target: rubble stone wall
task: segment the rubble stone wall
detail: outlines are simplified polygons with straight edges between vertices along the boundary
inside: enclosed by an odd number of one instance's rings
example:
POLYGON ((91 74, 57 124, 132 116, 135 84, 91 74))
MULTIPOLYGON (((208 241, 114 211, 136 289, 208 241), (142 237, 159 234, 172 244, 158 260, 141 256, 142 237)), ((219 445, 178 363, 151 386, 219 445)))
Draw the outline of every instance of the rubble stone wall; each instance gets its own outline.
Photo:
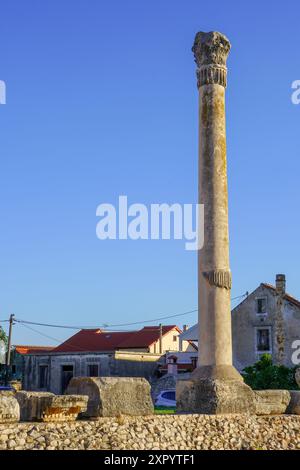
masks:
POLYGON ((21 450, 30 449, 66 450, 73 449, 137 450, 141 449, 160 450, 243 449, 263 450, 280 449, 300 449, 300 416, 290 415, 259 417, 243 415, 221 415, 217 416, 201 415, 156 415, 144 417, 137 417, 101 418, 95 421, 79 421, 68 423, 32 423, 0 424, 0 450, 11 449, 21 450))

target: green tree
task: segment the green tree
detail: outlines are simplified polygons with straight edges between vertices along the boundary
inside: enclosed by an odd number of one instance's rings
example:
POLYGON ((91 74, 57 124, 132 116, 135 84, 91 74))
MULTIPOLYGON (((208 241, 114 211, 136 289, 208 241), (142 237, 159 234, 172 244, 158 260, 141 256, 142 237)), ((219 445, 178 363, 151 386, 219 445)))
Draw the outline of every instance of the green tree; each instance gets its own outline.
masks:
POLYGON ((255 390, 271 389, 275 389, 298 390, 299 388, 295 380, 295 372, 296 368, 291 368, 281 365, 273 365, 272 358, 269 354, 264 354, 259 361, 252 366, 245 368, 242 373, 245 383, 255 390))
POLYGON ((5 360, 5 355, 7 348, 8 339, 2 327, 0 327, 0 383, 3 382, 5 373, 5 364, 4 366, 5 360), (3 346, 4 344, 4 348, 3 346))
POLYGON ((7 335, 6 334, 2 327, 0 325, 0 341, 2 341, 6 344, 4 345, 7 345, 8 341, 7 335))

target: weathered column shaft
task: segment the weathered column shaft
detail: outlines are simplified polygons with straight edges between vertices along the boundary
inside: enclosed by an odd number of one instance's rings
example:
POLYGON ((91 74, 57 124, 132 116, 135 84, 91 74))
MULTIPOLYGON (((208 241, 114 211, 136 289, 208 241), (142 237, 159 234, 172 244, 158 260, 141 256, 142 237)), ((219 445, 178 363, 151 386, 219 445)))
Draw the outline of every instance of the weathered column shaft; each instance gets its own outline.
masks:
POLYGON ((198 260, 199 324, 199 357, 198 366, 193 372, 190 380, 176 382, 177 411, 219 414, 226 413, 246 413, 255 411, 254 393, 244 382, 241 376, 232 364, 232 345, 230 300, 231 278, 229 263, 228 212, 225 115, 226 60, 230 49, 230 44, 227 38, 218 32, 203 33, 199 32, 196 36, 193 50, 198 68, 197 73, 199 93, 199 202, 204 205, 204 245, 200 251, 198 260))
MULTIPOLYGON (((199 269, 198 276, 199 298, 199 336, 200 340, 199 361, 200 365, 232 365, 232 356, 230 298, 231 278, 229 266, 228 209, 225 112, 225 99, 226 69, 225 64, 204 64, 198 62, 200 66, 197 71, 199 92, 199 202, 204 205, 204 247, 199 253, 199 269)), ((199 48, 196 38, 194 50, 197 61, 200 53, 200 60, 211 62, 210 49, 206 55, 203 46, 199 48)), ((230 45, 227 41, 223 57, 225 61, 230 45)), ((202 40, 206 37, 198 36, 198 40, 202 40)))

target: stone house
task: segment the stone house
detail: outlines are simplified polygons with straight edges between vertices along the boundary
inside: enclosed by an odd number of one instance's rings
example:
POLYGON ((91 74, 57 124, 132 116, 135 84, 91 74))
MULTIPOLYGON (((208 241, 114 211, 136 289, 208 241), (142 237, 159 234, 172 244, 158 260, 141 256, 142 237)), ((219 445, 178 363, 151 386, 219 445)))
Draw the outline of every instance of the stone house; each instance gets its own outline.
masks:
POLYGON ((233 354, 233 359, 235 367, 240 370, 247 366, 256 362, 262 354, 267 353, 271 355, 275 364, 281 364, 290 367, 294 367, 293 353, 295 352, 296 341, 300 341, 300 301, 286 293, 286 280, 284 275, 278 274, 276 278, 275 286, 266 283, 262 283, 243 301, 236 307, 232 310, 233 354))
POLYGON ((46 353, 41 352, 35 353, 29 352, 24 355, 23 389, 28 390, 37 390, 50 391, 57 394, 63 393, 72 377, 77 376, 119 376, 144 377, 149 379, 157 374, 159 361, 163 363, 166 350, 178 351, 179 347, 184 351, 197 349, 194 345, 187 341, 179 342, 180 329, 175 325, 162 326, 161 335, 159 326, 149 326, 136 331, 111 332, 99 329, 87 330, 82 330, 71 337, 57 347, 46 353))
MULTIPOLYGON (((252 365, 259 360, 262 354, 267 353, 271 355, 275 364, 281 364, 291 367, 295 366, 293 353, 295 353, 298 340, 298 350, 300 346, 300 301, 286 293, 286 280, 284 275, 278 274, 276 278, 275 286, 266 283, 262 283, 238 305, 232 311, 233 363, 240 372, 247 366, 252 365)), ((198 342, 198 323, 180 335, 180 339, 198 342)))
POLYGON ((21 380, 24 372, 24 356, 28 354, 47 354, 52 351, 55 347, 47 346, 25 345, 14 345, 12 349, 11 356, 11 380, 21 380))

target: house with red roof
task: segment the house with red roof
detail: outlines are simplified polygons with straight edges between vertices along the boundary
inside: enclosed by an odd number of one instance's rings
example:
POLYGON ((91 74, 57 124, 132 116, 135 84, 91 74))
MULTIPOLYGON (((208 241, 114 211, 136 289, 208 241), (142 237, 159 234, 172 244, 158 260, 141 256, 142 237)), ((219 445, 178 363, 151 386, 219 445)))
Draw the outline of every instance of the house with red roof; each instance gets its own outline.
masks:
POLYGON ((184 353, 190 351, 197 355, 197 348, 191 341, 181 341, 179 337, 181 330, 177 325, 164 325, 162 326, 146 326, 136 331, 108 331, 100 328, 96 329, 84 329, 79 331, 58 346, 47 351, 42 349, 18 346, 18 350, 24 357, 23 389, 28 390, 46 390, 55 393, 64 393, 68 383, 73 376, 133 376, 144 377, 149 379, 158 373, 160 365, 166 362, 165 356, 167 352, 171 351, 184 353))
POLYGON ((164 325, 160 334, 160 326, 146 326, 139 330, 135 331, 122 331, 112 332, 100 329, 81 330, 54 349, 53 352, 59 353, 66 352, 79 352, 83 351, 88 352, 113 352, 118 350, 144 352, 158 354, 163 354, 167 351, 172 350, 187 349, 191 346, 189 342, 185 342, 180 348, 179 336, 182 331, 175 325, 164 325))
POLYGON ((52 346, 47 346, 25 345, 13 345, 11 355, 11 370, 10 374, 12 380, 16 380, 18 381, 22 379, 24 368, 24 359, 25 355, 32 354, 47 354, 55 348, 52 346))

